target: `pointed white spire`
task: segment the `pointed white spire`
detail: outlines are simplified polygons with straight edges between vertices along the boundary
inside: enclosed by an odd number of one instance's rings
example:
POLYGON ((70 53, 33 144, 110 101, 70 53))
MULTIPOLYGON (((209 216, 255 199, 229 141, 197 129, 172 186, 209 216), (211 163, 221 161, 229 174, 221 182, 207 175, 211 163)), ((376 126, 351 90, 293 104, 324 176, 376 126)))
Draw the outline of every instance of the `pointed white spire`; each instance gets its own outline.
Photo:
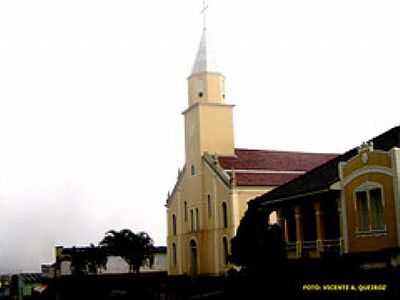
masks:
POLYGON ((202 36, 197 54, 193 67, 192 71, 192 75, 198 73, 204 72, 208 72, 219 73, 216 62, 215 57, 214 51, 212 49, 210 39, 207 33, 206 27, 203 30, 202 36))
POLYGON ((204 72, 219 73, 218 70, 212 45, 210 37, 207 31, 207 17, 208 5, 206 0, 203 0, 203 8, 201 12, 203 15, 203 30, 201 39, 199 47, 194 64, 192 70, 192 75, 195 74, 204 72))

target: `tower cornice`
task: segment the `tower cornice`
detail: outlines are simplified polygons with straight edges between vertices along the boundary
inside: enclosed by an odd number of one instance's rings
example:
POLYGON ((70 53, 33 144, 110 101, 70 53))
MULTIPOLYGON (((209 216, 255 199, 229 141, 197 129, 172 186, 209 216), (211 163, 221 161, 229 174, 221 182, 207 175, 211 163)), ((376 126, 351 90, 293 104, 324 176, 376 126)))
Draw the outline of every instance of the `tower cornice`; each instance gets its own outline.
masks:
POLYGON ((194 77, 198 77, 206 75, 214 75, 222 77, 224 79, 226 79, 226 76, 223 74, 219 72, 213 72, 203 71, 203 72, 192 74, 186 78, 188 79, 186 80, 189 80, 193 78, 194 77))
POLYGON ((182 112, 183 115, 187 114, 186 113, 199 106, 205 106, 222 107, 228 107, 233 108, 237 105, 231 104, 220 103, 206 102, 196 102, 188 108, 182 112))

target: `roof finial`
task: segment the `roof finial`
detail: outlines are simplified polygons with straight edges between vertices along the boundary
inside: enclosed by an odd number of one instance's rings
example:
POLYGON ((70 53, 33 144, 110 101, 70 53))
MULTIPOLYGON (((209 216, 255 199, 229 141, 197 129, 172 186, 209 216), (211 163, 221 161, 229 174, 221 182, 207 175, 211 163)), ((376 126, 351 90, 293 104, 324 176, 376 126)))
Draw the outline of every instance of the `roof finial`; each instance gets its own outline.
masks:
POLYGON ((208 5, 206 0, 203 0, 203 8, 201 12, 202 15, 203 13, 203 30, 206 30, 207 18, 207 13, 208 5))

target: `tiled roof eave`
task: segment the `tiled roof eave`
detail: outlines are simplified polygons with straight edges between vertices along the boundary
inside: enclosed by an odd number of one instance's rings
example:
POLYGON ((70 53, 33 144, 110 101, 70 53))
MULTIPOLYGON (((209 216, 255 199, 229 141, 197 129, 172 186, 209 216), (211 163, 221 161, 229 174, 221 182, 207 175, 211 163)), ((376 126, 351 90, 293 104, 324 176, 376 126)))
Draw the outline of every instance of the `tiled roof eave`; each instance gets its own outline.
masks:
POLYGON ((330 192, 336 192, 336 190, 331 190, 333 189, 325 188, 327 189, 323 189, 296 195, 279 198, 273 200, 267 201, 262 201, 258 202, 257 200, 261 200, 263 199, 256 198, 251 202, 254 202, 250 204, 255 205, 256 205, 260 207, 265 207, 285 202, 289 201, 298 200, 299 200, 313 196, 324 194, 330 192))
POLYGON ((220 156, 218 157, 221 167, 225 169, 246 170, 252 170, 261 172, 265 171, 290 172, 305 172, 332 159, 337 157, 337 154, 321 153, 291 152, 285 151, 246 149, 235 148, 235 156, 220 156))
POLYGON ((220 166, 218 158, 216 158, 214 159, 209 153, 205 153, 202 158, 205 162, 216 174, 225 184, 227 187, 231 188, 230 176, 226 173, 226 170, 225 170, 220 166))
POLYGON ((276 187, 280 185, 266 184, 265 185, 259 184, 251 184, 253 183, 245 184, 241 183, 243 184, 241 184, 237 183, 236 186, 237 188, 246 187, 252 187, 256 188, 257 187, 261 189, 275 188, 276 187))

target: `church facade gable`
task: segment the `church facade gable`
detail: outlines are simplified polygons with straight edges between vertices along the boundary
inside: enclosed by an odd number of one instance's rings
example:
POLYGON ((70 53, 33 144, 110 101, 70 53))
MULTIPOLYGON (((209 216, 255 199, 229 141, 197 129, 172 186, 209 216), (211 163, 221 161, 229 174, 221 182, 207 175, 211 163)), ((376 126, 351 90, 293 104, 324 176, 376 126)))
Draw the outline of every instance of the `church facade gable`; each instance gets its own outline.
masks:
POLYGON ((222 251, 224 238, 228 241, 233 237, 235 227, 232 221, 232 199, 230 189, 209 166, 203 160, 200 168, 201 172, 197 174, 199 180, 193 182, 190 173, 186 172, 183 179, 176 189, 175 193, 170 195, 167 213, 168 221, 168 257, 169 273, 173 275, 182 274, 220 274, 226 267, 225 261, 226 261, 225 253, 222 251))

